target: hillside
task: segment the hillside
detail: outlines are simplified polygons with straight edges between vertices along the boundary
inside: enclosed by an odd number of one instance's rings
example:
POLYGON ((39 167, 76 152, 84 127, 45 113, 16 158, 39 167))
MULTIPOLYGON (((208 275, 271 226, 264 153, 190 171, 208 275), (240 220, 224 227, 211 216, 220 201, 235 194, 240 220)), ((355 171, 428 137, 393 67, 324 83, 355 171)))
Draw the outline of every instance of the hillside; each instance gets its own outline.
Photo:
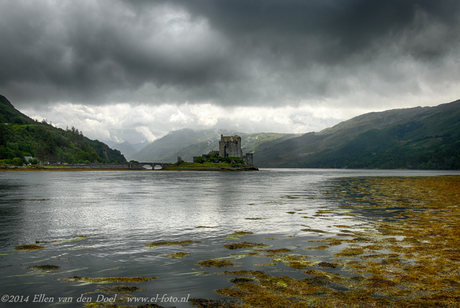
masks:
POLYGON ((12 163, 13 159, 25 161, 24 156, 30 156, 35 157, 42 161, 67 163, 120 162, 126 162, 125 158, 118 150, 114 150, 110 148, 105 144, 96 140, 91 140, 83 136, 82 132, 74 128, 64 130, 53 126, 44 122, 38 122, 16 110, 12 104, 4 96, 0 95, 0 164, 12 163))
POLYGON ((279 143, 273 146, 257 152, 254 156, 254 163, 260 167, 291 167, 348 168, 407 168, 430 169, 460 169, 460 101, 432 107, 401 109, 365 114, 340 123, 335 126, 316 133, 311 133, 279 143))
POLYGON ((156 140, 137 153, 127 157, 130 159, 146 162, 168 162, 175 163, 179 155, 184 161, 192 162, 194 156, 200 156, 213 150, 219 150, 219 145, 220 135, 233 135, 237 134, 241 136, 242 140, 242 147, 243 153, 254 152, 259 148, 266 144, 272 145, 296 136, 295 134, 267 133, 244 134, 235 132, 211 130, 204 130, 196 131, 189 129, 184 129, 171 132, 162 138, 156 140))
POLYGON ((129 142, 125 141, 125 142, 115 144, 111 147, 113 148, 120 151, 125 157, 129 157, 129 156, 134 154, 138 152, 137 151, 129 142))

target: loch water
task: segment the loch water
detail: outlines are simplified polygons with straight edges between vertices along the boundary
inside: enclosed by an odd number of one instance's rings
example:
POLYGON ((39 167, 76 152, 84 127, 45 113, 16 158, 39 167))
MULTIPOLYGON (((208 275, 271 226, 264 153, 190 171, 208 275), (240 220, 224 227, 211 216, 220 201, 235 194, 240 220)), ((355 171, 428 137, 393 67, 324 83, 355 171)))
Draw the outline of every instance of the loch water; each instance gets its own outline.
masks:
POLYGON ((270 258, 249 256, 246 250, 229 250, 223 245, 243 241, 268 244, 272 248, 288 248, 299 254, 323 260, 330 259, 327 251, 305 249, 312 245, 312 240, 335 236, 344 231, 334 225, 365 225, 369 217, 356 213, 352 216, 332 213, 326 216, 315 216, 316 211, 338 209, 343 202, 330 194, 335 182, 344 177, 394 176, 428 176, 460 174, 452 171, 287 169, 262 169, 256 172, 217 172, 119 171, 66 171, 0 172, 0 291, 2 298, 1 307, 53 307, 59 303, 67 307, 83 307, 83 300, 109 300, 115 295, 119 298, 125 296, 105 290, 112 285, 137 285, 139 290, 128 294, 134 298, 151 298, 150 302, 126 302, 122 304, 135 306, 152 302, 165 307, 191 307, 188 303, 179 300, 193 298, 224 299, 213 291, 232 286, 228 276, 219 274, 225 270, 263 270, 271 274, 302 278, 304 273, 283 264, 260 266, 271 262, 270 258), (92 284, 69 280, 74 277, 156 277, 156 279, 136 284, 124 283, 112 284, 108 283, 92 284), (218 258, 232 260, 239 265, 234 268, 217 268, 198 266, 199 261, 218 258), (173 245, 151 248, 146 245, 157 241, 196 241, 188 246, 173 245), (29 251, 14 250, 19 245, 33 244, 38 241, 45 249, 29 251), (60 270, 40 271, 32 269, 34 265, 58 265, 60 270), (172 258, 167 255, 176 252, 191 253, 182 258, 172 258), (252 232, 241 238, 228 236, 239 231, 252 232), (307 232, 308 228, 325 232, 307 232))

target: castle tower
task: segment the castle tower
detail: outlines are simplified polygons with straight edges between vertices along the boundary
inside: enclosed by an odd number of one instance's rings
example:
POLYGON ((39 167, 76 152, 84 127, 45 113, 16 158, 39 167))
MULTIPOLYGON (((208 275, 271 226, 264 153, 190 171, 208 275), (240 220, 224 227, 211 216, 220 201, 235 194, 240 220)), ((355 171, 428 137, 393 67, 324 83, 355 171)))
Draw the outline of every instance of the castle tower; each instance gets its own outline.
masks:
POLYGON ((233 136, 225 136, 221 135, 221 139, 219 142, 219 156, 224 157, 234 157, 243 158, 243 155, 241 147, 241 139, 242 138, 237 135, 233 136))

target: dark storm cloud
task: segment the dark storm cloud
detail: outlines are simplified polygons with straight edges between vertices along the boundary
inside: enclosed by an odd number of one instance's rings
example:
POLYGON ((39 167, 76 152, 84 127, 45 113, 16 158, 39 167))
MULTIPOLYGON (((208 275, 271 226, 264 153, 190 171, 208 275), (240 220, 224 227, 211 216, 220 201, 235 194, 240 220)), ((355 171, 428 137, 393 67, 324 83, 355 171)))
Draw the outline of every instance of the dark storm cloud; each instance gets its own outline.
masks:
POLYGON ((445 65, 447 60, 457 56, 459 49, 459 1, 397 0, 378 1, 356 0, 188 0, 148 1, 144 0, 108 1, 34 1, 0 0, 0 90, 16 102, 39 103, 65 101, 89 104, 100 104, 120 101, 152 103, 210 102, 223 105, 258 105, 295 104, 304 99, 320 99, 369 87, 369 91, 384 91, 395 82, 399 83, 397 91, 416 91, 417 84, 406 80, 419 69, 445 65), (408 66, 416 68, 407 72, 408 66))

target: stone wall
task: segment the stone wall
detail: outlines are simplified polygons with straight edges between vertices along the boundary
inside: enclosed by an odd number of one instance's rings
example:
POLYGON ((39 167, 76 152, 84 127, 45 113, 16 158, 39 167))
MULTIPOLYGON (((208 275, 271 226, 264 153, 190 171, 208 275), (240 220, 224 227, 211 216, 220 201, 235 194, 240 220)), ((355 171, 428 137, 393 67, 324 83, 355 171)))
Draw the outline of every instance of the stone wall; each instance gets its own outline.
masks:
POLYGON ((245 162, 249 164, 249 165, 253 165, 253 153, 246 153, 244 157, 245 162))
POLYGON ((234 157, 243 158, 243 154, 241 148, 241 139, 242 138, 237 135, 233 136, 225 136, 221 135, 221 139, 219 142, 219 156, 224 157, 234 157))

